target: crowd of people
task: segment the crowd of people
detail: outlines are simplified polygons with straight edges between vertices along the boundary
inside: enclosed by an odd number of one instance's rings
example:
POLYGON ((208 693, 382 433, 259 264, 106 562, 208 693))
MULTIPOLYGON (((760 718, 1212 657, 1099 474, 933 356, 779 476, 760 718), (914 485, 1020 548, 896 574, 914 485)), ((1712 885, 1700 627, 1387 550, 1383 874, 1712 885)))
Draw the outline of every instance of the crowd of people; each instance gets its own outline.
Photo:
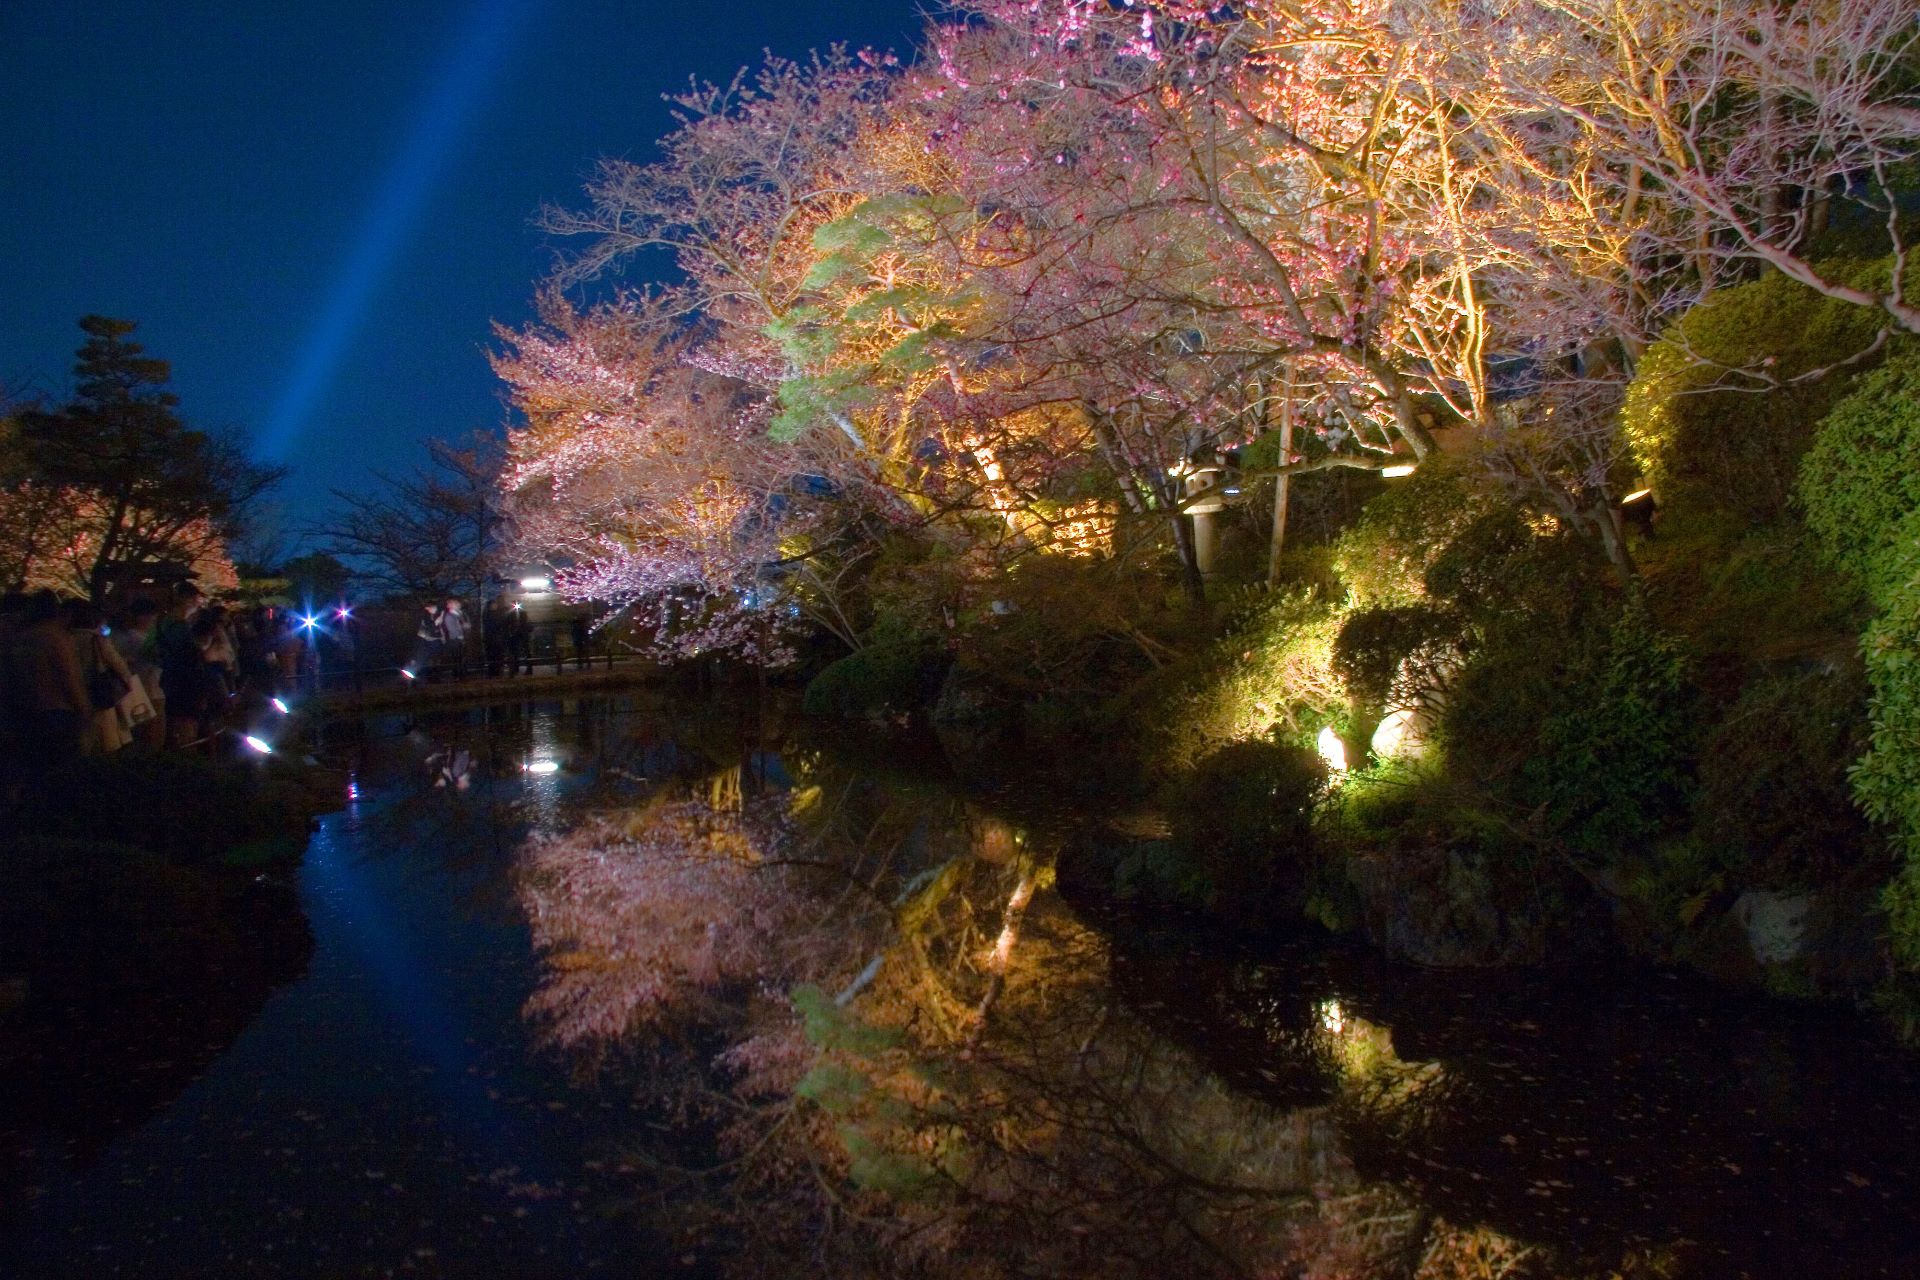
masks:
MULTIPOLYGON (((128 747, 218 750, 267 699, 289 695, 313 677, 320 634, 294 611, 266 605, 239 607, 212 602, 190 581, 163 597, 134 596, 106 617, 95 604, 47 590, 0 595, 0 774, 12 785, 83 755, 105 755, 128 747)), ((470 649, 477 640, 488 677, 532 672, 532 626, 520 604, 498 595, 489 600, 476 627, 458 597, 427 603, 419 615, 408 675, 417 679, 468 674, 470 649)), ((569 620, 575 665, 585 667, 590 649, 589 620, 582 615, 569 620)), ((357 643, 344 621, 326 633, 332 645, 357 643)))
MULTIPOLYGON (((417 678, 445 674, 457 679, 466 677, 469 642, 477 634, 484 655, 486 676, 494 678, 533 672, 533 627, 522 605, 503 594, 490 597, 482 612, 477 630, 458 597, 423 604, 417 621, 414 650, 406 671, 417 678)), ((590 642, 588 621, 581 615, 570 623, 576 665, 585 666, 590 642)))
POLYGON ((46 590, 0 596, 0 749, 5 751, 8 778, 29 778, 85 754, 109 754, 127 747, 215 750, 253 706, 296 687, 312 646, 291 613, 268 606, 233 608, 209 601, 197 586, 186 581, 163 600, 137 596, 107 619, 94 604, 46 590))

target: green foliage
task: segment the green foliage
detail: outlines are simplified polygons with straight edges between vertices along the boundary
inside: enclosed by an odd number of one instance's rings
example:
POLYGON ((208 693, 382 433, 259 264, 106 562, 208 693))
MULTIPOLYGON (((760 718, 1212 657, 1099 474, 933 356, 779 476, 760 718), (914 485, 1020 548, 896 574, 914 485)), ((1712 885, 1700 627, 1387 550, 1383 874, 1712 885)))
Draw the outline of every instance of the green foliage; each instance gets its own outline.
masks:
POLYGON ((1834 573, 1807 530, 1796 522, 1779 522, 1757 527, 1726 521, 1662 531, 1660 537, 1643 545, 1641 561, 1648 578, 1648 597, 1658 617, 1689 638, 1699 652, 1765 660, 1804 650, 1828 637, 1850 636, 1859 628, 1860 593, 1845 575, 1834 573))
POLYGON ((1495 507, 1491 499, 1477 488, 1462 471, 1440 459, 1421 466, 1410 478, 1392 483, 1364 508, 1359 518, 1333 542, 1333 564, 1355 607, 1388 608, 1416 603, 1426 595, 1425 577, 1436 559, 1462 530, 1495 507))
MULTIPOLYGON (((1643 357, 1625 403, 1622 424, 1633 453, 1672 525, 1723 512, 1743 521, 1771 521, 1786 514, 1799 462, 1823 417, 1872 359, 1806 382, 1794 381, 1812 371, 1843 363, 1870 348, 1881 320, 1872 310, 1830 299, 1776 272, 1752 283, 1720 290, 1691 310, 1643 357), (1757 368, 1767 380, 1733 371, 1757 368)), ((1822 264, 1843 278, 1885 276, 1882 263, 1822 264)))
POLYGON ((1489 643, 1497 646, 1510 636, 1526 636, 1525 644, 1539 644, 1542 636, 1577 630, 1596 605, 1605 607, 1615 595, 1606 566, 1592 545, 1553 522, 1531 520, 1516 507, 1492 507, 1460 523, 1442 546, 1436 548, 1425 573, 1424 592, 1431 599, 1458 612, 1489 643))
POLYGON ((1327 783, 1327 768, 1315 751, 1277 742, 1249 741, 1230 744, 1210 754, 1176 787, 1169 811, 1175 842, 1203 852, 1208 859, 1243 865, 1283 856, 1304 859, 1312 845, 1311 811, 1327 783))
POLYGON ((1602 861, 1610 861, 1669 830, 1691 800, 1697 697, 1685 656, 1677 642, 1656 630, 1640 610, 1627 610, 1607 632, 1591 636, 1583 652, 1574 654, 1558 704, 1541 724, 1538 749, 1520 774, 1527 797, 1542 807, 1551 829, 1572 851, 1602 861))
POLYGON ((1802 467, 1799 491, 1809 525, 1836 563, 1853 575, 1879 604, 1907 584, 1911 572, 1910 553, 1920 532, 1914 513, 1920 512, 1920 354, 1897 358, 1859 382, 1855 391, 1833 407, 1802 467))
POLYGON ((1803 467, 1801 490, 1809 524, 1836 563, 1862 584, 1879 612, 1862 637, 1861 647, 1870 693, 1870 748, 1857 765, 1853 779, 1856 799, 1869 817, 1887 826, 1906 863, 1886 894, 1890 940, 1897 959, 1910 969, 1920 969, 1920 404, 1920 357, 1903 356, 1864 380, 1829 416, 1803 467))
POLYGON ((1920 554, 1908 558, 1914 572, 1905 588, 1892 593, 1882 613, 1865 632, 1862 643, 1867 677, 1872 688, 1870 748, 1854 772, 1855 795, 1870 818, 1890 826, 1911 867, 1920 864, 1920 554))
POLYGON ((1424 646, 1457 633, 1457 626, 1441 612, 1423 604, 1396 607, 1361 609, 1347 615, 1331 652, 1333 669, 1346 684, 1350 697, 1379 706, 1387 700, 1397 671, 1408 657, 1424 646))
POLYGON ((1144 753, 1155 769, 1176 774, 1190 770, 1206 755, 1228 744, 1274 736, 1303 747, 1342 710, 1343 691, 1331 668, 1332 647, 1340 625, 1337 611, 1311 592, 1249 595, 1230 615, 1220 638, 1196 653, 1157 672, 1130 695, 1131 718, 1144 753))
POLYGON ((1502 784, 1538 753, 1541 724, 1565 704, 1568 657, 1592 648, 1592 633, 1609 628, 1618 598, 1596 553, 1580 540, 1564 532, 1535 530, 1513 510, 1491 511, 1468 524, 1435 560, 1427 574, 1429 596, 1461 616, 1467 634, 1465 664, 1450 678, 1437 729, 1452 768, 1463 779, 1502 784))
POLYGON ((1140 841, 1128 849, 1113 874, 1121 896, 1153 899, 1209 910, 1244 923, 1259 920, 1284 901, 1301 899, 1314 850, 1313 808, 1325 791, 1328 771, 1316 752, 1268 740, 1233 743, 1207 756, 1186 776, 1169 785, 1167 805, 1172 839, 1140 841))
POLYGON ((898 1033, 888 1029, 871 1026, 837 1003, 816 985, 806 984, 794 990, 789 997, 800 1016, 809 1042, 822 1049, 864 1056, 877 1054, 898 1046, 900 1039, 898 1033))
POLYGON ((873 644, 827 665, 807 686, 803 699, 804 710, 811 714, 863 719, 883 719, 927 709, 933 705, 950 660, 941 645, 925 638, 873 644))
POLYGON ((1770 674, 1751 681, 1706 737, 1700 755, 1698 794, 1694 814, 1695 839, 1705 860, 1738 873, 1742 885, 1788 890, 1815 887, 1839 878, 1872 852, 1876 842, 1852 801, 1847 768, 1865 749, 1867 734, 1867 692, 1857 671, 1815 668, 1770 674))
POLYGON ((1723 851, 1700 839, 1684 837, 1656 843, 1628 853, 1621 861, 1617 881, 1622 896, 1638 907, 1654 931, 1655 938, 1669 945, 1677 945, 1717 898, 1724 900, 1737 869, 1729 866, 1723 851))

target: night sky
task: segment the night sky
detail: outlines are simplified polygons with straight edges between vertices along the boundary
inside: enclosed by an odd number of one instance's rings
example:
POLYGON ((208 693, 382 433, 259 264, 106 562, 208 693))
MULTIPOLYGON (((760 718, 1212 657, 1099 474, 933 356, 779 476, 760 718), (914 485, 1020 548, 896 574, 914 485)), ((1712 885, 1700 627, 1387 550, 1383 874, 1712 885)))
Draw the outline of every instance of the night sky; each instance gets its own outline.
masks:
POLYGON ((289 531, 324 515, 327 489, 365 485, 369 468, 404 469, 420 457, 420 441, 496 427, 505 416, 485 356, 491 321, 519 322, 555 248, 530 223, 542 202, 573 203, 598 156, 646 158, 671 122, 660 94, 683 87, 689 75, 722 80, 767 49, 793 57, 836 41, 907 51, 921 25, 916 0, 793 0, 708 6, 625 0, 482 0, 320 4, 5 0, 0 18, 0 385, 64 398, 81 314, 95 312, 138 320, 149 352, 170 360, 188 421, 241 434, 260 457, 295 468, 279 499, 289 531))

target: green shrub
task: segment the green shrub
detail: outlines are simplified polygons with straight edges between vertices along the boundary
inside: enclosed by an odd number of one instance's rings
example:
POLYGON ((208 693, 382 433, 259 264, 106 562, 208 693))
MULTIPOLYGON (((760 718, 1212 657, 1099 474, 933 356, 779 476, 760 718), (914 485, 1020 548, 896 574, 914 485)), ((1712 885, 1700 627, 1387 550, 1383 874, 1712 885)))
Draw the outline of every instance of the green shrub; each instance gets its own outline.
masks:
MULTIPOLYGON (((1887 826, 1907 861, 1907 876, 1920 878, 1920 553, 1909 559, 1916 571, 1905 589, 1892 593, 1884 610, 1862 637, 1866 670, 1872 693, 1869 706, 1871 746, 1854 771, 1855 796, 1869 817, 1887 826)), ((1900 914, 1897 922, 1905 926, 1898 936, 1912 964, 1920 965, 1920 914, 1900 914)))
POLYGON ((1737 870, 1744 884, 1783 890, 1813 888, 1836 879, 1861 862, 1873 847, 1872 833, 1853 803, 1847 768, 1865 749, 1867 734, 1867 691, 1857 671, 1805 670, 1767 675, 1750 682, 1705 739, 1701 751, 1694 828, 1699 845, 1715 865, 1737 870))
POLYGON ((1648 574, 1648 598, 1658 617, 1689 638, 1699 652, 1763 659, 1807 649, 1809 642, 1853 633, 1861 626, 1861 594, 1846 574, 1836 574, 1807 529, 1796 521, 1760 526, 1708 528, 1696 525, 1646 544, 1641 560, 1648 574))
POLYGON ((1363 764, 1371 753, 1372 736, 1390 705, 1412 706, 1441 683, 1449 656, 1458 651, 1465 631, 1459 619, 1450 613, 1424 604, 1362 609, 1348 614, 1333 645, 1332 668, 1345 685, 1348 694, 1346 748, 1350 764, 1363 764))
POLYGON ((1423 463, 1410 478, 1390 484, 1333 543, 1333 565, 1356 608, 1387 608, 1417 603, 1426 595, 1425 576, 1434 561, 1463 529, 1498 506, 1455 466, 1440 458, 1423 463))
POLYGON ((1327 766, 1312 750, 1274 742, 1252 741, 1232 744, 1209 755, 1177 786, 1169 812, 1175 841, 1236 862, 1261 860, 1283 850, 1291 857, 1305 857, 1312 844, 1312 808, 1326 786, 1327 766))
POLYGON ((1552 712, 1541 722, 1538 752, 1522 767, 1521 778, 1528 801, 1541 807, 1552 832, 1573 851, 1597 861, 1608 862, 1659 837, 1685 812, 1691 798, 1696 720, 1696 693, 1685 657, 1675 640, 1659 633, 1638 609, 1625 612, 1608 631, 1590 636, 1583 652, 1575 653, 1552 712))
POLYGON ((1278 736, 1303 747, 1342 711, 1344 692, 1331 667, 1332 646, 1339 627, 1338 614, 1324 599, 1308 592, 1273 595, 1264 592, 1247 596, 1231 613, 1220 638, 1195 653, 1154 673, 1123 696, 1127 718, 1146 759, 1163 775, 1188 773, 1203 757, 1229 744, 1278 736))
POLYGON ((1448 682, 1436 732, 1450 766, 1460 779, 1503 786, 1539 752, 1542 725, 1566 704, 1570 657, 1591 649, 1610 627, 1621 604, 1603 563, 1593 549, 1565 531, 1536 529, 1512 510, 1492 512, 1470 523, 1429 567, 1426 584, 1432 598, 1459 614, 1468 630, 1463 664, 1448 682))
POLYGON ((1809 524, 1835 562, 1861 583, 1879 612, 1862 637, 1862 655, 1870 688, 1870 747, 1853 774, 1855 796, 1868 816, 1886 825, 1906 862, 1885 898, 1894 954, 1910 969, 1920 968, 1920 473, 1920 358, 1902 357, 1863 381, 1829 416, 1803 466, 1801 493, 1809 524))
POLYGON ((1835 562, 1854 576, 1875 600, 1883 606, 1889 594, 1905 586, 1911 571, 1910 555, 1920 529, 1913 516, 1920 511, 1920 355, 1899 358, 1865 378, 1828 415, 1801 468, 1800 493, 1809 526, 1835 562))
POLYGON ((942 647, 926 639, 873 644, 845 656, 823 669, 806 687, 802 704, 807 713, 855 719, 882 719, 930 708, 936 699, 949 661, 942 647))
MULTIPOLYGON (((1687 523, 1710 513, 1725 512, 1742 521, 1772 521, 1786 514, 1798 465, 1826 411, 1847 391, 1863 366, 1849 366, 1808 382, 1793 381, 1811 371, 1837 364, 1869 348, 1880 325, 1872 310, 1830 299, 1776 272, 1753 283, 1722 289, 1691 310, 1643 358, 1626 398, 1622 422, 1628 442, 1669 523, 1687 523), (1761 365, 1771 384, 1731 371, 1761 365)), ((1886 274, 1885 264, 1832 262, 1826 266, 1844 277, 1886 274)))
POLYGON ((1497 647, 1509 633, 1525 636, 1527 645, 1539 645, 1543 635, 1569 634, 1583 627, 1596 609, 1610 609, 1619 596, 1607 566, 1593 546, 1554 522, 1532 519, 1515 507, 1492 508, 1461 524, 1431 558, 1424 577, 1424 592, 1431 600, 1455 610, 1490 643, 1497 647))
POLYGON ((1285 901, 1303 899, 1306 875, 1314 854, 1313 807, 1325 790, 1328 771, 1316 753, 1302 748, 1273 742, 1251 741, 1232 744, 1205 757, 1189 775, 1171 784, 1167 807, 1172 829, 1171 840, 1141 842, 1128 851, 1116 872, 1116 886, 1123 895, 1152 897, 1207 909, 1241 922, 1254 922, 1285 901))

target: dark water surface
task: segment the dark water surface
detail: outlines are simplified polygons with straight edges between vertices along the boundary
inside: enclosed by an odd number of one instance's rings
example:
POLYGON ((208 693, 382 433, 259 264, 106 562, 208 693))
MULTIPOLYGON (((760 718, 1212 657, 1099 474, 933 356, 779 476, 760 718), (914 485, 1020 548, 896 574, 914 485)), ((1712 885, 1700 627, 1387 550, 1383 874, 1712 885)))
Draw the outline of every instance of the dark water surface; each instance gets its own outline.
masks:
MULTIPOLYGON (((561 830, 580 814, 636 802, 664 782, 724 774, 763 788, 789 787, 789 734, 742 715, 627 698, 591 698, 377 719, 328 729, 318 753, 351 770, 352 801, 322 821, 298 874, 299 899, 314 940, 305 970, 156 1002, 140 1022, 70 1032, 100 1041, 113 1078, 47 1077, 14 1063, 8 1086, 35 1100, 27 1123, 1 1132, 0 1277, 255 1275, 653 1276, 701 1273, 705 1260, 641 1226, 631 1209, 650 1189, 633 1154, 660 1119, 635 1101, 634 1066, 587 1075, 536 1040, 521 1011, 541 976, 515 890, 515 857, 528 830, 561 830)), ((1179 933, 1112 924, 1107 983, 1126 1011, 1249 1103, 1334 1116, 1344 1154, 1364 1178, 1388 1181, 1446 1220, 1594 1257, 1632 1245, 1660 1251, 1687 1276, 1920 1276, 1920 1070, 1860 1019, 1726 996, 1679 977, 1654 973, 1461 975, 1415 971, 1317 940, 1226 956, 1179 933)), ((853 761, 840 767, 951 790, 936 761, 900 760, 853 761)), ((1058 799, 1029 808, 1070 831, 1074 806, 1058 799)), ((841 748, 810 738, 803 750, 815 762, 841 748)))

